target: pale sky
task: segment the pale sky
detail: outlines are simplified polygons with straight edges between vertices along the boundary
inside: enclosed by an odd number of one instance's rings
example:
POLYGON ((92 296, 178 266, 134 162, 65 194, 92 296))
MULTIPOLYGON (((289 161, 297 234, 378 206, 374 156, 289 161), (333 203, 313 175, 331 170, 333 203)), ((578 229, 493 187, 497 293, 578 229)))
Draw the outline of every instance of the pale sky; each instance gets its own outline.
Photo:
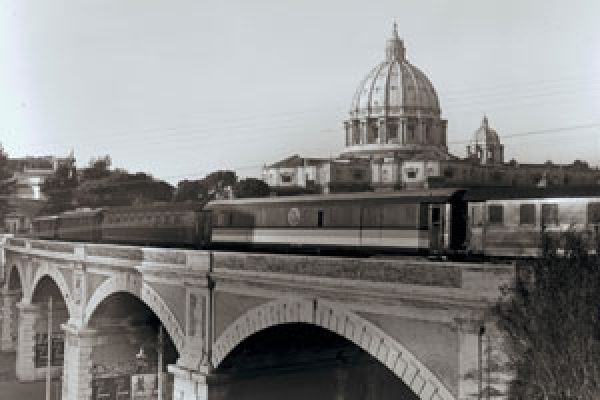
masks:
POLYGON ((384 59, 384 48, 395 18, 410 61, 427 75, 439 94, 443 117, 448 120, 448 139, 452 153, 464 157, 464 146, 485 113, 503 141, 507 160, 514 157, 521 162, 571 162, 577 158, 600 164, 600 1, 447 0, 381 1, 318 0, 288 1, 77 0, 0 0, 0 141, 11 156, 54 154, 65 156, 72 147, 80 165, 85 165, 91 157, 111 154, 114 165, 134 171, 145 171, 172 182, 197 178, 217 169, 234 168, 241 176, 256 175, 261 166, 295 153, 307 156, 336 156, 344 146, 342 121, 346 118, 354 91, 369 70, 384 59))

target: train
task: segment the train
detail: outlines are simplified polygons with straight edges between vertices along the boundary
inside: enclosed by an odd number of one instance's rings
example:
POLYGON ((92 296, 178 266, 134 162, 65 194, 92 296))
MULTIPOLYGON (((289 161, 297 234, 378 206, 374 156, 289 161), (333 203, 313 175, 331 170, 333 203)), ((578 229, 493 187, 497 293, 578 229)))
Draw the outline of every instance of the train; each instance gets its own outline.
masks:
POLYGON ((417 254, 431 256, 538 257, 542 250, 542 234, 559 236, 561 232, 574 229, 583 233, 591 240, 597 238, 600 225, 600 186, 584 187, 512 188, 451 188, 386 192, 372 192, 219 200, 206 203, 173 203, 128 207, 109 207, 98 209, 79 209, 52 216, 44 216, 33 219, 31 236, 39 239, 208 249, 273 251, 376 255, 381 254, 417 254))

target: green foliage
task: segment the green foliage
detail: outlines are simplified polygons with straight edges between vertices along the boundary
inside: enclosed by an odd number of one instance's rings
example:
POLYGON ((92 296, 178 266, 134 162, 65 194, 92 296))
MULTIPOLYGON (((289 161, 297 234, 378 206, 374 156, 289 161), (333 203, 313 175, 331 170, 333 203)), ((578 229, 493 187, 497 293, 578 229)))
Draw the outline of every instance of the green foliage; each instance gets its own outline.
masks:
POLYGON ((175 195, 175 201, 207 201, 221 197, 226 197, 226 189, 235 185, 237 181, 237 177, 234 171, 217 171, 211 173, 204 178, 199 180, 183 180, 178 183, 175 195))
POLYGON ((109 175, 98 179, 91 179, 83 181, 76 191, 76 197, 78 206, 90 207, 117 206, 122 206, 135 205, 155 202, 160 201, 171 201, 174 187, 163 181, 157 180, 145 173, 138 173, 132 174, 122 170, 110 171, 109 175))
POLYGON ((15 192, 16 188, 15 183, 12 179, 13 173, 10 167, 8 156, 0 145, 0 220, 4 221, 4 217, 10 210, 9 203, 7 198, 15 192))
POLYGON ((111 156, 107 155, 103 157, 94 158, 90 160, 88 168, 84 169, 82 172, 82 178, 85 180, 101 179, 110 176, 110 167, 112 163, 111 156))
POLYGON ((42 211, 44 214, 55 214, 73 208, 74 202, 74 192, 78 183, 76 170, 75 166, 65 164, 61 164, 57 168, 53 176, 46 179, 40 188, 48 200, 42 211))
POLYGON ((233 190, 236 198, 268 197, 271 191, 268 185, 263 181, 259 179, 253 178, 247 178, 239 181, 233 186, 233 190))
POLYGON ((509 399, 589 399, 600 398, 600 308, 600 278, 599 257, 588 252, 591 243, 599 243, 580 233, 570 231, 557 238, 545 237, 543 242, 544 256, 538 261, 532 261, 518 267, 518 278, 514 288, 506 293, 506 297, 496 306, 499 328, 505 333, 506 353, 516 374, 510 389, 509 399))

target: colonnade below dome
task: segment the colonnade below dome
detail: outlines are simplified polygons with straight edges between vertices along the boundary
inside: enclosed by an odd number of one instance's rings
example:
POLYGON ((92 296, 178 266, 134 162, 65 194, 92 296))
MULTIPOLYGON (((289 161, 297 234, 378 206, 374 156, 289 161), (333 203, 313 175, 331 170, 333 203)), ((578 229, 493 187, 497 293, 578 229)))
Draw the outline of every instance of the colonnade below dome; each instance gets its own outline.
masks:
POLYGON ((351 119, 344 122, 345 128, 346 146, 345 153, 361 152, 367 152, 371 153, 379 148, 386 151, 393 150, 401 150, 405 148, 415 149, 417 147, 437 148, 445 152, 447 151, 447 138, 446 133, 447 121, 441 119, 417 117, 403 117, 397 118, 385 117, 383 118, 373 118, 351 119))

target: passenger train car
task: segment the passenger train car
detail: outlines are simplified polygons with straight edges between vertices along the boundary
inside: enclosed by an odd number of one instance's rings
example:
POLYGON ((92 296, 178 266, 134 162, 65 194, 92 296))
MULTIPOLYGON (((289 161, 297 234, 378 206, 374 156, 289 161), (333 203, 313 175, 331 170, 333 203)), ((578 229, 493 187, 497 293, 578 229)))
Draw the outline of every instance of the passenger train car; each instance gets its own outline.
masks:
POLYGON ((599 238, 600 216, 600 186, 594 187, 463 189, 436 189, 420 191, 374 192, 262 198, 212 201, 206 205, 179 203, 133 207, 110 207, 102 209, 70 211, 57 216, 39 217, 33 221, 34 237, 44 239, 187 247, 210 249, 249 249, 308 252, 332 250, 344 254, 414 253, 432 255, 511 257, 538 257, 541 253, 543 235, 559 237, 561 232, 571 229, 584 233, 590 240, 590 247, 594 248, 592 241, 599 238))
POLYGON ((411 252, 424 253, 457 250, 463 245, 465 237, 464 204, 460 199, 462 191, 454 189, 438 189, 425 191, 408 191, 384 193, 356 193, 229 200, 213 201, 205 208, 212 213, 213 222, 212 235, 212 245, 216 247, 236 247, 240 245, 259 248, 292 247, 299 249, 335 249, 343 251, 411 252))
POLYGON ((468 205, 467 250, 471 253, 499 257, 537 257, 542 253, 542 234, 557 240, 562 232, 573 230, 584 234, 589 241, 590 250, 595 248, 595 241, 599 239, 598 232, 600 224, 600 187, 553 187, 549 188, 509 188, 468 190, 462 200, 468 205))

